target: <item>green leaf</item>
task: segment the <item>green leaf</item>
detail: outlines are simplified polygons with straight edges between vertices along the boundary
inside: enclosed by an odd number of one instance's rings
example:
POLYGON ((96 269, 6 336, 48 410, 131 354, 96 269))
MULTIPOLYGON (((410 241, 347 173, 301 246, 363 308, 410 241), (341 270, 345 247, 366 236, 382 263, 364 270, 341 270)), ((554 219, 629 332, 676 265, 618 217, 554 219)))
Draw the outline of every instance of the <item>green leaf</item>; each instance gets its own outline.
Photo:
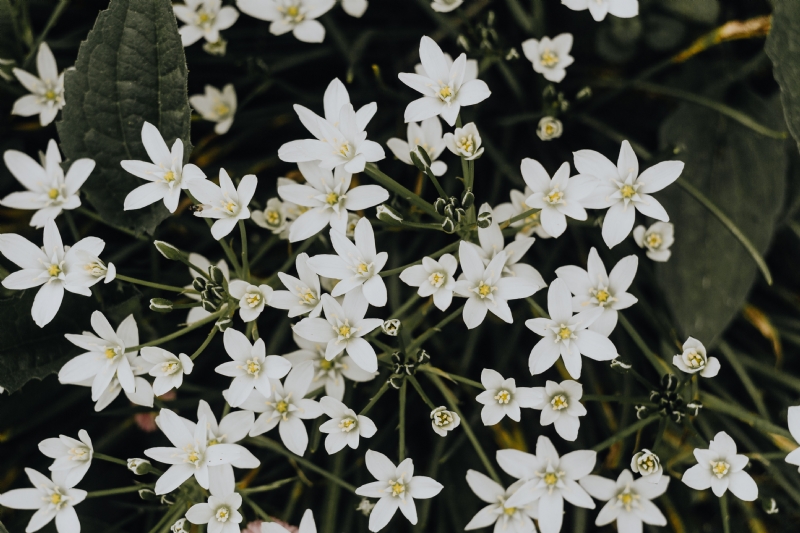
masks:
POLYGON ((170 147, 177 137, 183 140, 186 161, 191 150, 189 131, 190 119, 187 91, 187 70, 184 53, 172 8, 169 0, 111 0, 108 10, 101 12, 87 38, 80 46, 74 70, 67 71, 65 79, 65 105, 62 120, 57 125, 64 153, 71 160, 87 157, 95 160, 97 167, 82 188, 88 199, 104 219, 113 224, 151 233, 169 214, 161 201, 141 210, 123 212, 124 199, 130 191, 147 182, 124 171, 119 162, 128 159, 149 161, 141 140, 141 129, 145 120, 157 127, 170 147))
MULTIPOLYGON (((757 134, 734 121, 711 110, 685 103, 663 123, 660 133, 662 145, 683 147, 680 157, 686 164, 683 176, 731 219, 762 255, 767 250, 783 205, 786 184, 787 158, 784 143, 757 134)), ((683 338, 690 334, 708 345, 715 341, 741 308, 757 275, 757 266, 745 248, 716 217, 676 184, 657 195, 667 210, 675 227, 675 240, 670 261, 656 265, 656 275, 683 338)), ((767 102, 749 95, 745 109, 764 124, 780 129, 781 119, 777 99, 767 102)))
POLYGON ((796 0, 772 0, 773 8, 772 25, 766 42, 765 49, 773 64, 773 74, 781 89, 781 98, 786 123, 791 134, 800 146, 800 9, 796 0))
POLYGON ((17 32, 15 26, 16 14, 9 0, 0 0, 0 59, 18 59, 21 54, 20 45, 19 41, 16 37, 17 32))

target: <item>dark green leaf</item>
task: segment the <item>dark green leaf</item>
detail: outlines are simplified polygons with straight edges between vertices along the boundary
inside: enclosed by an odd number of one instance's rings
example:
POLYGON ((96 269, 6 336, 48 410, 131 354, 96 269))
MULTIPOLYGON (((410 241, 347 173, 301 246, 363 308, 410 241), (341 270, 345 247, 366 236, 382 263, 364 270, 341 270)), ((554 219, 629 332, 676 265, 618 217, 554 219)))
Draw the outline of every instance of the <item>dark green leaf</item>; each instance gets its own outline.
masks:
POLYGON ((190 115, 187 93, 187 69, 183 49, 171 5, 168 0, 112 0, 108 10, 100 13, 94 27, 80 48, 74 70, 66 72, 65 81, 65 98, 68 103, 64 108, 62 121, 57 124, 64 153, 72 160, 84 157, 95 159, 97 166, 82 189, 93 206, 110 223, 152 233, 157 225, 169 214, 161 201, 145 209, 123 212, 123 202, 128 193, 146 181, 129 174, 121 168, 120 161, 128 159, 149 161, 141 141, 141 128, 145 120, 157 127, 170 147, 177 137, 184 141, 186 159, 190 151, 189 135, 190 115))
POLYGON ((662 2, 663 7, 675 13, 693 21, 709 24, 715 23, 719 16, 720 10, 720 5, 718 0, 667 0, 662 2))
POLYGON ((773 70, 774 76, 781 89, 781 97, 786 123, 791 134, 800 146, 800 7, 795 0, 772 0, 773 7, 772 26, 766 42, 765 49, 773 64, 773 70))

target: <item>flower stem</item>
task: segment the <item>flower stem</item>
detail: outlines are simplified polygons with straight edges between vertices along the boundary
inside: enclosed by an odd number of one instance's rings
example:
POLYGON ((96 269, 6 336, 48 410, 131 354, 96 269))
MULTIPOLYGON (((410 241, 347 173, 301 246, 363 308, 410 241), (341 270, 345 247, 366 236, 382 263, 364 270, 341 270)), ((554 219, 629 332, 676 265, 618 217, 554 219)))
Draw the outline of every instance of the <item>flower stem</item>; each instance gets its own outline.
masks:
POLYGON ((422 388, 417 379, 413 376, 407 376, 406 380, 407 379, 415 389, 423 400, 428 406, 432 410, 436 409, 437 407, 429 398, 425 393, 422 388))
POLYGON ((216 320, 227 311, 227 307, 223 307, 222 309, 175 332, 171 334, 147 343, 126 348, 126 352, 130 352, 138 350, 144 347, 153 346, 157 346, 164 343, 184 335, 206 324, 216 320))
POLYGON ((730 519, 728 505, 728 496, 727 491, 719 498, 720 507, 721 511, 722 525, 723 533, 731 533, 730 526, 730 519))
POLYGON ((435 334, 441 331, 441 329, 454 319, 461 313, 464 306, 462 305, 452 312, 438 323, 426 331, 409 344, 408 349, 408 353, 412 352, 435 334))
POLYGON ((240 229, 241 247, 242 269, 243 276, 245 281, 249 282, 250 280, 249 264, 248 255, 248 243, 245 224, 243 220, 239 220, 238 224, 240 229))
POLYGON ((374 163, 367 163, 365 167, 365 173, 371 177, 381 185, 403 198, 437 220, 442 220, 442 216, 438 214, 432 205, 413 192, 403 186, 387 175, 380 171, 374 163))
POLYGON ((617 442, 634 433, 660 418, 660 415, 654 415, 647 418, 640 420, 633 424, 621 430, 607 439, 598 444, 591 449, 596 452, 599 452, 611 446, 617 442))
POLYGON ((771 438, 775 442, 777 438, 783 440, 793 438, 788 430, 773 424, 759 415, 748 411, 736 403, 732 403, 705 392, 701 393, 701 400, 704 408, 730 416, 739 420, 749 425, 771 438))
POLYGON ((402 462, 405 458, 405 429, 406 410, 407 378, 403 382, 399 391, 399 436, 398 453, 399 461, 402 462))
MULTIPOLYGON (((427 256, 435 259, 447 253, 458 250, 461 241, 457 241, 427 256)), ((384 271, 383 271, 378 274, 382 277, 386 277, 400 273, 407 268, 421 264, 421 260, 396 268, 384 271)))
POLYGON ((137 492, 144 488, 152 488, 152 485, 133 485, 135 486, 122 487, 118 488, 95 491, 87 493, 86 498, 94 498, 98 497, 111 496, 119 494, 123 494, 133 492, 137 492))
POLYGON ((91 455, 95 459, 103 460, 109 462, 119 464, 127 467, 127 461, 96 452, 91 455))
POLYGON ((284 272, 291 268, 295 261, 298 255, 302 253, 310 247, 316 240, 315 238, 309 238, 304 241, 276 271, 276 273, 272 274, 266 281, 265 284, 272 285, 278 278, 277 273, 280 272, 284 272))
POLYGON ((437 375, 456 382, 461 382, 481 390, 485 390, 485 387, 481 383, 459 375, 453 374, 429 365, 424 365, 419 367, 419 371, 437 375))
POLYGON ((237 491, 241 494, 247 494, 247 495, 275 490, 285 485, 298 479, 297 476, 280 480, 279 480, 269 484, 255 487, 249 487, 240 489, 237 491))
POLYGON ((182 293, 197 293, 196 290, 156 283, 138 279, 119 274, 116 274, 115 279, 122 281, 167 291, 182 293))
POLYGON ((649 348, 643 339, 632 325, 622 313, 618 313, 618 318, 623 327, 657 372, 661 375, 671 373, 670 369, 666 362, 653 352, 649 348))
POLYGON ((260 518, 263 522, 273 522, 272 518, 244 492, 240 492, 243 499, 253 510, 260 518))
POLYGON ((64 213, 64 217, 66 221, 75 242, 78 242, 80 239, 80 234, 71 213, 65 209, 64 213))
POLYGON ((218 331, 219 327, 218 329, 215 325, 211 330, 206 338, 199 348, 191 355, 191 359, 194 360, 206 349, 218 331))
POLYGON ((388 381, 386 381, 375 395, 371 399, 367 405, 362 409, 359 415, 366 415, 369 411, 385 393, 388 389, 390 385, 388 381))
POLYGON ((501 230, 506 228, 512 224, 518 221, 523 220, 532 215, 540 211, 541 210, 537 208, 533 208, 516 215, 508 220, 503 222, 499 226, 501 230))

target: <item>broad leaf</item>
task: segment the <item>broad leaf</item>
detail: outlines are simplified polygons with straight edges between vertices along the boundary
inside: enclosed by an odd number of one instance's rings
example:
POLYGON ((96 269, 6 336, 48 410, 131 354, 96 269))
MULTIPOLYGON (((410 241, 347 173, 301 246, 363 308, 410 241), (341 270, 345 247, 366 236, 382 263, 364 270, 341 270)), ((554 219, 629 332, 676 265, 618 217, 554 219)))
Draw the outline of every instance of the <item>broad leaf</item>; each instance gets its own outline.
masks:
POLYGON ((66 72, 64 118, 57 125, 64 153, 71 160, 86 157, 94 159, 98 165, 82 189, 91 203, 106 220, 114 224, 152 233, 159 222, 169 215, 161 201, 145 209, 123 212, 123 201, 130 191, 147 182, 124 171, 119 162, 128 159, 150 161, 141 142, 141 130, 144 120, 157 126, 169 147, 177 137, 183 140, 187 160, 190 150, 189 137, 190 115, 187 92, 187 70, 184 53, 172 8, 169 0, 111 0, 108 10, 100 13, 93 29, 80 47, 74 70, 66 72))
POLYGON ((773 64, 773 74, 781 89, 781 98, 786 123, 791 134, 800 146, 800 7, 796 0, 772 0, 773 8, 772 25, 766 42, 765 49, 773 64))

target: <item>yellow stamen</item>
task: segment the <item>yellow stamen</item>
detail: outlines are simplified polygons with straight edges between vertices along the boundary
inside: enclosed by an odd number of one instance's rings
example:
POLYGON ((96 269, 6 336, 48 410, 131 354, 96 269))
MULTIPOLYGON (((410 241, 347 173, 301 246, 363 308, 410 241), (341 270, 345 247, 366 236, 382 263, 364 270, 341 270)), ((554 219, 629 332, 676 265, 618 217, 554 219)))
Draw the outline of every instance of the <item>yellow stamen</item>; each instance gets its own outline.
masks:
POLYGON ((344 432, 349 432, 354 429, 355 429, 356 421, 350 418, 347 418, 340 421, 339 426, 344 432))
POLYGON ((636 193, 635 189, 630 185, 625 184, 620 190, 623 198, 625 199, 629 199, 633 197, 636 193))
POLYGON ((546 67, 551 68, 555 66, 559 63, 559 56, 553 51, 547 48, 541 55, 540 57, 542 65, 546 67))
POLYGON ((51 496, 50 498, 50 502, 54 505, 58 505, 62 500, 62 496, 58 493, 54 492, 51 496))
POLYGON ((208 442, 207 446, 213 446, 219 444, 219 441, 216 439, 212 439, 208 442))
POLYGON ((712 473, 718 477, 721 478, 727 474, 729 470, 729 464, 723 461, 712 461, 711 463, 712 469, 712 473))
POLYGON ((51 188, 48 193, 48 197, 52 200, 55 200, 59 195, 59 190, 55 188, 51 188))
POLYGON ((224 103, 220 103, 215 106, 214 110, 217 115, 221 117, 226 115, 230 113, 230 108, 226 105, 224 103))
POLYGON ((164 174, 163 178, 165 182, 170 183, 174 181, 175 181, 176 177, 174 172, 170 170, 164 174))
POLYGON ((351 328, 347 325, 343 325, 338 328, 338 332, 340 336, 345 337, 349 336, 351 332, 351 328))
POLYGON ((546 198, 549 203, 554 204, 561 202, 563 198, 564 194, 560 190, 555 189, 548 194, 546 198))
POLYGON ((443 86, 439 91, 439 95, 441 99, 446 101, 450 98, 452 97, 452 89, 448 86, 443 86))
POLYGON ((322 359, 319 364, 320 365, 320 369, 327 371, 334 367, 334 363, 331 361, 329 361, 325 359, 322 359))
POLYGON ((282 400, 277 403, 277 404, 275 409, 280 413, 286 413, 288 410, 288 404, 286 401, 282 400))
POLYGON ((393 496, 398 496, 404 492, 405 492, 405 488, 403 484, 399 482, 395 482, 392 486, 392 492, 393 496))
POLYGON ((486 284, 482 281, 481 281, 478 288, 478 294, 482 297, 487 297, 492 291, 492 287, 486 284))
POLYGON ((265 218, 268 224, 272 226, 277 226, 280 222, 280 218, 281 220, 280 214, 274 210, 270 210, 265 213, 265 218))
POLYGON ((59 266, 55 264, 51 264, 48 268, 48 273, 51 277, 55 277, 59 275, 62 271, 60 267, 59 266))
POLYGON ((262 298, 260 294, 256 293, 251 293, 246 296, 245 299, 247 303, 250 307, 254 307, 258 306, 261 302, 262 298))
POLYGON ((568 400, 562 393, 553 397, 550 402, 554 410, 560 410, 564 409, 568 407, 568 400))
POLYGON ((599 303, 604 303, 607 301, 609 297, 609 293, 607 291, 600 289, 602 290, 597 291, 596 295, 595 296, 599 303))
POLYGON ((514 507, 505 507, 504 509, 504 513, 509 516, 515 514, 517 509, 514 507))
POLYGON ((107 348, 104 353, 107 359, 112 359, 117 355, 115 350, 111 348, 107 348))
POLYGON ((510 393, 506 390, 500 390, 494 397, 494 399, 498 401, 498 403, 504 404, 508 404, 511 398, 511 397, 510 393))
POLYGON ((325 200, 327 204, 332 206, 338 203, 339 199, 339 195, 334 192, 331 192, 326 195, 326 200, 325 200))
POLYGON ((58 97, 55 91, 51 89, 48 89, 45 94, 45 98, 48 100, 54 100, 58 97))
POLYGON ((647 235, 645 239, 645 243, 648 248, 656 249, 660 247, 663 241, 661 235, 657 233, 652 233, 647 235))
POLYGON ((572 332, 569 328, 565 326, 561 326, 560 331, 559 329, 558 335, 562 340, 566 340, 570 338, 572 336, 572 332))
POLYGON ((552 473, 548 473, 544 476, 544 480, 547 485, 552 486, 556 484, 558 480, 558 476, 554 473, 550 472, 552 473))
POLYGON ((286 10, 286 14, 290 17, 294 18, 298 16, 299 12, 299 7, 297 6, 291 6, 286 10))
POLYGON ((248 360, 246 364, 246 370, 248 374, 255 375, 259 373, 261 369, 260 365, 257 361, 253 360, 248 360))

